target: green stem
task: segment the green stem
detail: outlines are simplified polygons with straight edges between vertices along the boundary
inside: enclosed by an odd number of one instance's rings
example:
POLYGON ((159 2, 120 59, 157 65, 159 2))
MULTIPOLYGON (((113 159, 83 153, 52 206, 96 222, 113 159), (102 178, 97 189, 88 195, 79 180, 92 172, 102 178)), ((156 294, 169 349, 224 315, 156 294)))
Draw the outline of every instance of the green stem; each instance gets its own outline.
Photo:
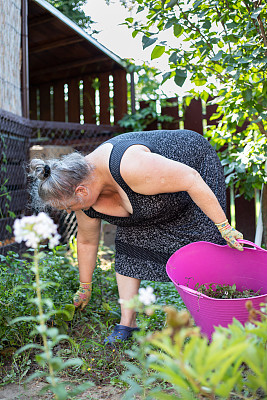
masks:
MULTIPOLYGON (((46 335, 42 332, 45 332, 46 327, 45 323, 45 319, 43 310, 41 292, 40 277, 39 273, 38 256, 38 249, 34 249, 34 257, 35 275, 36 287, 36 291, 38 302, 38 309, 40 318, 41 334, 43 341, 43 346, 45 350, 49 370, 49 374, 51 378, 51 382, 53 387, 56 387, 55 373, 53 367, 51 363, 51 357, 48 344, 46 335)), ((58 399, 58 395, 55 395, 55 398, 58 399)))

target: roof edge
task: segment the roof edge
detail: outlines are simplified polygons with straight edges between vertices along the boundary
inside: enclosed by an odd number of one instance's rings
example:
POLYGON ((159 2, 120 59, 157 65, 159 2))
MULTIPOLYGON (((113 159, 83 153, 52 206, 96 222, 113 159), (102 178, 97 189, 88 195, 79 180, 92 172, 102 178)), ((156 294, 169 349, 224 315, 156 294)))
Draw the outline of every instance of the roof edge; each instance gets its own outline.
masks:
POLYGON ((118 56, 111 51, 109 50, 90 35, 76 24, 69 18, 66 16, 45 0, 32 0, 51 13, 60 20, 74 30, 97 48, 111 58, 117 63, 125 69, 127 69, 124 61, 118 56))

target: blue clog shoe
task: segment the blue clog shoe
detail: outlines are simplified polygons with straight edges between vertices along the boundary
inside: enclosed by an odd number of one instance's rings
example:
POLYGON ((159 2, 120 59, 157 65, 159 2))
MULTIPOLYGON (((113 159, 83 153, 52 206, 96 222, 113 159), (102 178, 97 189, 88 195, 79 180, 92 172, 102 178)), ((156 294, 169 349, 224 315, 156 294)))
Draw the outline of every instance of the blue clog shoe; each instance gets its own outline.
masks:
POLYGON ((115 342, 122 341, 120 342, 126 341, 130 339, 134 331, 140 331, 140 327, 139 329, 138 327, 134 328, 122 325, 116 325, 113 331, 108 337, 104 339, 104 343, 109 344, 114 344, 115 342))

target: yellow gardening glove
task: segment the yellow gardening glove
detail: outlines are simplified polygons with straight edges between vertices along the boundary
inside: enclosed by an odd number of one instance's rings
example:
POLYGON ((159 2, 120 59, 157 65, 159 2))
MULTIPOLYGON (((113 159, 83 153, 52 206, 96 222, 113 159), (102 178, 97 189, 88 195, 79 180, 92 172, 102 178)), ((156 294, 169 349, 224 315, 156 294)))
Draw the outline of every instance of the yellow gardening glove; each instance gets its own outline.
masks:
POLYGON ((73 302, 75 306, 76 307, 77 307, 81 306, 81 310, 83 310, 85 308, 89 301, 91 297, 92 287, 92 282, 90 283, 84 283, 80 282, 80 286, 78 291, 75 294, 73 298, 73 302))
POLYGON ((243 247, 242 246, 237 240, 238 239, 243 239, 243 234, 238 231, 231 226, 228 221, 229 220, 227 220, 223 222, 218 224, 215 224, 223 237, 229 246, 238 250, 243 251, 243 247))

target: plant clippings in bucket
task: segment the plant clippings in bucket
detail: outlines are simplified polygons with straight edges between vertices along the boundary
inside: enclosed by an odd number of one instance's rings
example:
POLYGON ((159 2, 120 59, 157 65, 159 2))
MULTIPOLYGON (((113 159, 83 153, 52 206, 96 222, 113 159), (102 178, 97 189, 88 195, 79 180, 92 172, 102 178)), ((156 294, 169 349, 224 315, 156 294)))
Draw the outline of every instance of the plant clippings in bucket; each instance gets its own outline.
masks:
POLYGON ((213 283, 205 284, 200 285, 198 282, 195 286, 195 290, 205 295, 213 298, 222 299, 227 299, 248 298, 258 296, 260 296, 260 292, 262 290, 260 289, 256 292, 250 289, 244 288, 244 290, 237 290, 235 284, 231 285, 222 285, 213 283))

